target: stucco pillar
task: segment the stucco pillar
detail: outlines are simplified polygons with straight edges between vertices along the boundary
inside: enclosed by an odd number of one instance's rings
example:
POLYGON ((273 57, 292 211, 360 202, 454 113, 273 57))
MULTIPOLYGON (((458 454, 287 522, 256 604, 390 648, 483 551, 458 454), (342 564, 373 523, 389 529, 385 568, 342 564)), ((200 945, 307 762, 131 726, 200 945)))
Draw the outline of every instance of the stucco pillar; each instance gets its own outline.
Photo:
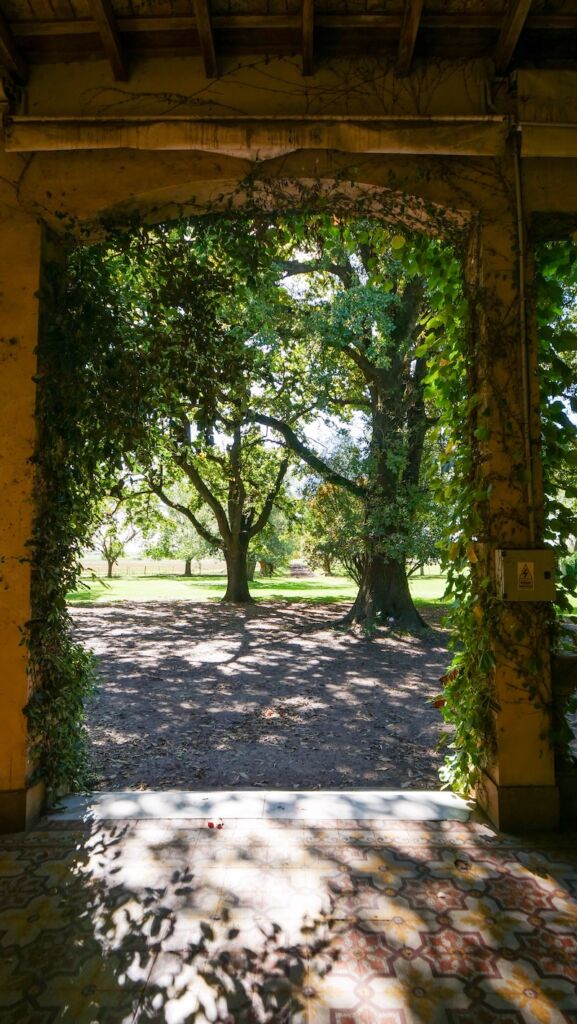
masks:
POLYGON ((471 384, 480 398, 472 423, 478 499, 477 509, 480 519, 476 548, 478 560, 471 570, 490 580, 491 635, 494 657, 495 749, 476 796, 494 823, 504 830, 557 827, 559 816, 559 798, 555 782, 550 713, 551 688, 549 634, 550 606, 545 603, 506 602, 498 597, 495 579, 495 550, 499 548, 529 548, 542 546, 543 490, 539 447, 539 401, 536 333, 531 302, 523 303, 523 282, 531 295, 531 261, 525 248, 523 259, 524 283, 521 277, 515 201, 512 187, 510 208, 506 205, 476 231, 469 269, 470 298, 473 317, 474 365, 471 384))
POLYGON ((22 642, 22 631, 30 617, 30 573, 28 541, 30 537, 33 512, 33 472, 30 460, 34 449, 35 429, 34 421, 36 349, 38 326, 38 299, 41 241, 41 228, 37 222, 19 211, 17 206, 0 203, 0 591, 0 832, 21 830, 37 812, 41 799, 41 786, 29 787, 27 725, 23 710, 28 698, 27 651, 22 642))

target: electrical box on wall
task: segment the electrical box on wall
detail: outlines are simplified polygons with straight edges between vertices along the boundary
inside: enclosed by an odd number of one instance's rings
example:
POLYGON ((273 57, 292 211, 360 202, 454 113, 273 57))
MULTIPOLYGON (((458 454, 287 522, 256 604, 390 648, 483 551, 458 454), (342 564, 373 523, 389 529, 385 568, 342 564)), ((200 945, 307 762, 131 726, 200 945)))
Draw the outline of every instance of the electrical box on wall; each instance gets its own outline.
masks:
POLYGON ((555 555, 552 549, 497 549, 495 553, 497 585, 498 595, 508 601, 522 601, 526 602, 553 601, 556 595, 554 578, 555 574, 555 555))

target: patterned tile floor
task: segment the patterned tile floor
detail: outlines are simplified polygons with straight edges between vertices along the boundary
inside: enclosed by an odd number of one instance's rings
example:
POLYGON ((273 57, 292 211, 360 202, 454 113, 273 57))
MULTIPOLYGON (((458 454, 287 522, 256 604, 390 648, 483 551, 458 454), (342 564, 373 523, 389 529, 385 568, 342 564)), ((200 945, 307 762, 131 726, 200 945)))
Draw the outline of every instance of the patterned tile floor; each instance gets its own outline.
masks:
POLYGON ((186 1022, 305 1024, 466 1024, 577 1023, 577 847, 574 837, 560 836, 528 841, 499 836, 480 823, 452 821, 225 819, 222 829, 202 819, 47 821, 31 834, 0 837, 0 1022, 4 1024, 186 1022))

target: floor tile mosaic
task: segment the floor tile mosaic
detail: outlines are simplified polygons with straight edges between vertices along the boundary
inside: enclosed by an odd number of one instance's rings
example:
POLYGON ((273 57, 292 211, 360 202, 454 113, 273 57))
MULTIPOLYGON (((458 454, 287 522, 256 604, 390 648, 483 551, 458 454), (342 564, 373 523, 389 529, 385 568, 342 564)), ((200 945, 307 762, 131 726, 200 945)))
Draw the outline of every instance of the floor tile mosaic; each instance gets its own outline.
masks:
POLYGON ((133 1024, 137 1022, 257 1024, 577 1024, 577 842, 567 834, 524 840, 499 835, 476 821, 367 819, 223 818, 221 830, 199 818, 47 819, 30 834, 0 837, 0 1024, 133 1024))

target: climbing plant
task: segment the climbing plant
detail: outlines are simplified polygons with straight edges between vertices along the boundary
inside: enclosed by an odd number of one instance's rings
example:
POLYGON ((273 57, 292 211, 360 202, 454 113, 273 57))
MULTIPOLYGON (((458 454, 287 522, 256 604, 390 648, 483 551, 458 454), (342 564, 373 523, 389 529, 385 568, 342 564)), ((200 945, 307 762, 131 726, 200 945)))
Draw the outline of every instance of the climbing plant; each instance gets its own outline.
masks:
POLYGON ((542 452, 545 498, 545 540, 556 547, 563 571, 559 575, 557 590, 557 609, 562 613, 572 610, 571 599, 577 588, 577 566, 570 556, 574 554, 577 540, 577 487, 575 483, 575 472, 577 465, 577 243, 567 240, 560 242, 548 242, 540 246, 537 253, 536 307, 539 333, 539 353, 542 387, 542 452))
MULTIPOLYGON (((443 679, 443 692, 436 702, 448 727, 441 743, 450 748, 440 774, 444 783, 467 793, 478 778, 480 770, 489 766, 495 750, 494 712, 497 708, 494 690, 495 642, 507 643, 502 631, 502 602, 495 595, 492 576, 478 540, 484 536, 482 509, 492 483, 489 478, 479 487, 478 470, 482 457, 477 445, 489 436, 489 428, 483 420, 483 397, 476 383, 472 331, 467 329, 468 310, 474 302, 483 301, 483 295, 469 295, 467 307, 465 289, 456 308, 456 320, 447 325, 432 317, 426 344, 429 354, 428 385, 434 389, 440 413, 437 434, 444 453, 444 469, 439 478, 437 500, 451 509, 443 550, 448 594, 454 599, 448 622, 452 630, 453 661, 443 679)), ((537 251, 535 288, 532 297, 537 315, 541 408, 541 449, 545 495, 543 540, 554 548, 561 561, 556 604, 549 615, 553 638, 557 621, 570 610, 577 583, 577 566, 563 559, 575 548, 576 525, 574 467, 577 463, 577 388, 575 381, 577 346, 575 303, 577 296, 577 244, 568 242, 543 244, 537 251)), ((529 700, 542 711, 549 705, 540 685, 545 667, 539 644, 532 635, 527 611, 519 605, 514 639, 525 656, 523 683, 529 700)))
POLYGON ((84 705, 95 681, 91 655, 74 640, 66 604, 66 594, 78 584, 81 552, 93 532, 102 496, 118 490, 119 482, 149 443, 151 430, 160 415, 174 415, 174 376, 166 373, 167 348, 178 348, 178 370, 188 389, 210 404, 212 387, 234 373, 234 360, 217 359, 221 332, 217 312, 219 298, 230 290, 232 273, 218 228, 207 219, 197 234, 170 236, 170 228, 155 230, 133 229, 111 236, 98 246, 65 249, 53 242, 47 248, 41 292, 42 308, 38 353, 37 444, 34 460, 36 479, 35 523, 29 549, 32 566, 32 615, 25 638, 30 654, 31 696, 25 710, 28 719, 35 778, 42 778, 51 792, 84 787, 91 777, 86 758, 84 705), (153 275, 156 285, 155 330, 138 329, 141 293, 139 275, 153 275), (176 312, 170 298, 176 272, 168 264, 179 244, 189 258, 180 262, 180 272, 186 276, 186 302, 178 288, 180 304, 176 312))
POLYGON ((453 599, 445 621, 449 628, 453 659, 444 677, 442 694, 435 702, 448 726, 441 737, 441 747, 449 747, 441 773, 442 782, 466 793, 481 768, 486 765, 494 746, 492 672, 495 663, 492 639, 494 635, 496 603, 491 590, 491 578, 478 572, 474 540, 483 530, 481 504, 486 497, 477 480, 479 457, 475 442, 484 438, 484 426, 478 426, 479 395, 475 379, 476 341, 471 330, 469 301, 479 301, 479 296, 468 296, 463 277, 464 251, 444 249, 425 251, 427 263, 421 272, 427 275, 432 307, 422 325, 423 331, 418 354, 427 360, 425 398, 436 410, 436 421, 430 441, 439 452, 439 467, 429 482, 437 508, 443 510, 441 536, 438 542, 439 557, 447 576, 446 597, 453 599))

